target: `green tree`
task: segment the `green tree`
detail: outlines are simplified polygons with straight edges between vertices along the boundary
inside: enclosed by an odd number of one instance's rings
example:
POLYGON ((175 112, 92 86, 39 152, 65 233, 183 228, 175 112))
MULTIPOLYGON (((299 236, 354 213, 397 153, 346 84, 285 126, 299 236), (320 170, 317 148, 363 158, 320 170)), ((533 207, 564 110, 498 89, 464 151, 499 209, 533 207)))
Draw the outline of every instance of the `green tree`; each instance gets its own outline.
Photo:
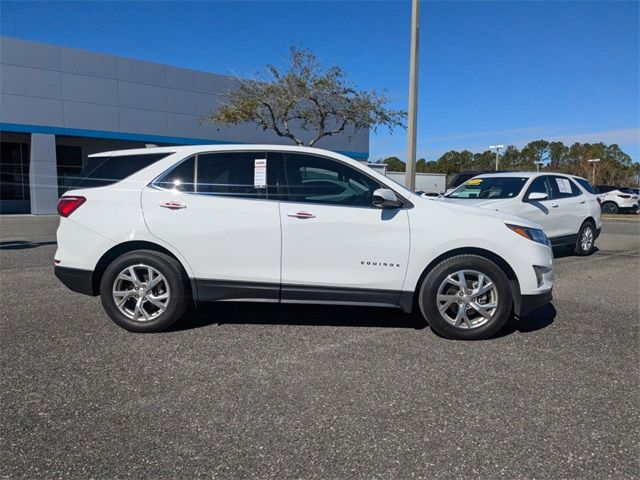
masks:
POLYGON ((563 169, 569 149, 561 142, 558 141, 554 142, 550 142, 548 146, 549 158, 549 169, 553 171, 559 171, 563 169))
POLYGON ((397 127, 403 127, 407 114, 403 111, 386 108, 391 97, 372 91, 358 90, 349 81, 343 70, 338 65, 323 69, 315 55, 310 50, 299 50, 292 47, 287 69, 283 71, 273 65, 267 65, 265 73, 257 79, 249 80, 239 78, 235 79, 236 87, 229 91, 220 107, 201 119, 202 122, 210 122, 219 125, 234 125, 252 121, 264 130, 271 130, 278 136, 288 138, 296 144, 313 146, 323 138, 345 132, 351 134, 360 129, 368 130, 383 126, 392 131, 397 127))
POLYGON ((387 166, 387 171, 394 172, 405 172, 405 162, 396 157, 388 157, 381 162, 387 166))

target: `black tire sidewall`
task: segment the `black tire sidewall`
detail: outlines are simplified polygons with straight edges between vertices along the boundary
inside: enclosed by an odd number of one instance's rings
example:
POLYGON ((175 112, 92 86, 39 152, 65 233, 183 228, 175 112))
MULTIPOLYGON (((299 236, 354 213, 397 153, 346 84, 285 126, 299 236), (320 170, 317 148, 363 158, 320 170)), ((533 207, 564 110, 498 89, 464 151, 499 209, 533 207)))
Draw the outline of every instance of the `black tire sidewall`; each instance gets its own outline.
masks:
POLYGON ((593 252, 595 245, 595 226, 591 221, 586 221, 581 227, 577 235, 575 247, 574 251, 577 255, 581 256, 585 256, 589 255, 593 252), (592 231, 593 236, 593 240, 590 250, 586 251, 582 249, 581 239, 584 232, 589 226, 592 231))
POLYGON ((173 258, 160 252, 150 251, 135 251, 120 256, 109 265, 102 276, 100 287, 101 302, 105 311, 114 322, 127 330, 134 332, 158 332, 166 329, 177 321, 183 314, 188 303, 188 282, 180 264, 173 258), (119 311, 112 297, 112 289, 113 283, 120 272, 129 266, 141 263, 150 266, 158 270, 165 278, 169 286, 170 296, 169 305, 163 313, 153 320, 142 322, 137 322, 127 317, 119 311))
POLYGON ((459 255, 445 260, 438 264, 425 278, 420 289, 419 304, 422 314, 435 332, 446 338, 464 340, 479 340, 489 338, 502 328, 511 314, 513 302, 509 281, 502 269, 492 261, 478 255, 459 255), (492 279, 498 289, 499 304, 496 312, 491 320, 484 325, 470 330, 453 326, 443 319, 438 311, 436 298, 438 289, 443 280, 452 273, 463 269, 475 270, 485 274, 492 279))
POLYGON ((613 202, 609 201, 603 203, 602 210, 603 213, 608 214, 617 214, 619 210, 618 206, 613 202), (612 207, 612 211, 606 211, 607 206, 611 206, 612 207))

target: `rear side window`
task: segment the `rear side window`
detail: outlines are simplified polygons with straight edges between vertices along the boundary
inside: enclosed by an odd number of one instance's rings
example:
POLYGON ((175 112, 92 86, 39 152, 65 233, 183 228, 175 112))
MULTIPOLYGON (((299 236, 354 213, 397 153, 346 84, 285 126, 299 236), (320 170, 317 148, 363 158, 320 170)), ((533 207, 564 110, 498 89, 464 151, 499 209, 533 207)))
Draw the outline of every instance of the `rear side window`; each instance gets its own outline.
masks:
POLYGON ((268 154, 261 152, 220 152, 199 154, 185 160, 177 165, 153 183, 158 187, 190 193, 250 199, 281 199, 286 194, 281 154, 268 154))
POLYGON ((195 192, 199 193, 246 198, 266 198, 266 182, 263 186, 256 176, 257 162, 266 160, 266 155, 254 152, 232 152, 230 153, 217 153, 198 155, 196 159, 195 192))
POLYGON ((155 181, 154 184, 165 189, 173 189, 185 192, 194 192, 195 157, 191 157, 180 163, 158 180, 155 181))
POLYGON ((580 195, 581 193, 575 184, 565 177, 553 176, 551 179, 551 186, 553 194, 553 197, 559 199, 572 197, 580 195))
POLYGON ((580 184, 586 191, 592 194, 596 193, 592 186, 589 182, 588 180, 580 178, 574 178, 574 180, 580 184))
POLYGON ((172 153, 149 153, 151 154, 131 155, 104 157, 96 157, 89 159, 87 166, 79 175, 79 180, 71 188, 90 188, 108 186, 116 183, 132 175, 140 170, 170 155, 172 153))

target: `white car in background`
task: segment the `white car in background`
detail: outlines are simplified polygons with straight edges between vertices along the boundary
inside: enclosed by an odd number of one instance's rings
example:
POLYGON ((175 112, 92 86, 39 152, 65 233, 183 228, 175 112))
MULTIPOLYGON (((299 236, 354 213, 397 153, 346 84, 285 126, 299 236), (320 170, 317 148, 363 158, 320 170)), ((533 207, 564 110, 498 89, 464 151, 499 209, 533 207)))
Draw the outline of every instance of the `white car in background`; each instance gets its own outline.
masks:
POLYGON ((629 188, 615 186, 599 185, 594 188, 601 203, 602 213, 609 214, 625 213, 628 212, 634 213, 638 210, 639 206, 638 194, 633 189, 629 188))
POLYGON ((548 236, 553 246, 572 246, 577 255, 588 255, 593 252, 595 240, 601 232, 601 209, 592 187, 586 179, 570 175, 538 172, 507 172, 479 175, 467 181, 455 190, 438 201, 478 207, 519 216, 540 225, 548 236))
POLYGON ((90 295, 100 295, 105 311, 119 326, 136 332, 162 331, 178 320, 190 302, 217 301, 256 301, 278 303, 305 303, 399 307, 407 312, 418 307, 435 331, 448 338, 479 339, 493 335, 503 326, 512 311, 520 317, 550 302, 554 278, 552 253, 544 232, 527 220, 497 212, 446 204, 423 198, 353 159, 328 151, 299 147, 261 145, 168 147, 106 153, 92 157, 95 166, 75 188, 60 198, 55 275, 72 290, 90 295))

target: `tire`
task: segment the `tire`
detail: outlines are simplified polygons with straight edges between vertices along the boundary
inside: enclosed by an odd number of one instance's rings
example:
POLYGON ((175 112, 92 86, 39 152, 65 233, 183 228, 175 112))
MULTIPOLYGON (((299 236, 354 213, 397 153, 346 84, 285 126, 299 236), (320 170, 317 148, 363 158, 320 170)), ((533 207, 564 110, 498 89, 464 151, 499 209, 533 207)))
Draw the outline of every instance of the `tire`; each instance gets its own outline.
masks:
POLYGON ((595 225, 590 221, 585 221, 578 232, 574 249, 574 254, 581 256, 585 256, 589 255, 593 252, 595 244, 595 225))
POLYGON ((504 326, 512 311, 513 301, 508 279, 503 270, 490 260, 476 255, 460 255, 444 260, 429 272, 422 283, 419 294, 419 304, 422 314, 436 333, 449 339, 470 340, 479 340, 489 338, 495 334, 504 326), (464 279, 468 294, 461 298, 459 293, 460 286, 450 282, 450 278, 461 284, 461 278, 457 272, 465 272, 464 279), (491 305, 495 303, 495 307, 482 308, 486 315, 482 315, 473 307, 472 303, 479 307, 491 305), (489 288, 493 287, 483 294, 475 296, 469 295, 469 291, 480 293, 479 289, 489 288), (438 307, 446 307, 441 311, 438 307), (481 283, 480 274, 484 279, 481 283), (451 302, 448 308, 446 302, 451 302))
POLYGON ((179 320, 190 303, 191 293, 188 278, 181 265, 176 259, 163 253, 151 250, 139 250, 124 254, 116 259, 106 268, 100 283, 100 294, 103 308, 112 320, 121 327, 132 332, 159 332, 165 330, 179 320), (152 281, 147 285, 150 276, 152 281), (149 289, 152 283, 154 288, 149 289))
POLYGON ((615 202, 609 201, 602 203, 601 210, 603 214, 615 214, 619 213, 619 208, 618 206, 615 202))

